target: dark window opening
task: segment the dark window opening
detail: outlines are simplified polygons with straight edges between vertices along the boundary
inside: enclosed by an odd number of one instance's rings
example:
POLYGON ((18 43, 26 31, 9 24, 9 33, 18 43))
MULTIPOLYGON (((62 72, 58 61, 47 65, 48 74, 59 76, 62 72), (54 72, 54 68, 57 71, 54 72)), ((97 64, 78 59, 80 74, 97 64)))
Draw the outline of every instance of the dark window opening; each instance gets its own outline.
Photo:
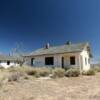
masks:
POLYGON ((45 60, 45 65, 54 65, 54 57, 46 57, 45 60))
POLYGON ((71 57, 70 58, 70 63, 71 65, 75 65, 75 56, 71 57))
POLYGON ((32 58, 31 61, 31 66, 35 65, 34 64, 34 60, 36 59, 32 58))
POLYGON ((62 57, 62 68, 64 68, 64 57, 62 57))
POLYGON ((10 61, 7 61, 7 65, 10 65, 10 61))

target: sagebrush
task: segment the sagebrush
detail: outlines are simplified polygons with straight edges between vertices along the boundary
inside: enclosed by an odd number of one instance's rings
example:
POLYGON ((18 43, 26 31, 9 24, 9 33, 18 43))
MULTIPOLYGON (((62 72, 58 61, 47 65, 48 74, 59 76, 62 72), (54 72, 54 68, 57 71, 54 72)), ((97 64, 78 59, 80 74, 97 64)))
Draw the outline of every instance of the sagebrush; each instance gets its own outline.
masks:
POLYGON ((81 74, 80 73, 79 69, 74 68, 76 69, 70 68, 72 69, 68 69, 65 73, 65 76, 70 77, 77 77, 81 74))

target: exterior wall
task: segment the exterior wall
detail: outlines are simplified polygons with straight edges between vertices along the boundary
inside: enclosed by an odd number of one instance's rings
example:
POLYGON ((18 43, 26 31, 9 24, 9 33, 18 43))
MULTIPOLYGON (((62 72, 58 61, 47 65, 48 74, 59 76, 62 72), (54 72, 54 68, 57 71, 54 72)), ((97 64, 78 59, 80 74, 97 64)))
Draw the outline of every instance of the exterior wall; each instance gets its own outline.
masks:
POLYGON ((24 60, 25 60, 24 65, 31 65, 31 57, 25 57, 24 60))
POLYGON ((12 67, 16 67, 20 65, 14 62, 10 62, 9 66, 8 64, 7 66, 7 61, 1 61, 0 63, 0 67, 8 68, 14 66, 12 67))
POLYGON ((70 54, 66 53, 65 54, 61 54, 49 55, 38 56, 34 57, 30 57, 26 58, 26 63, 25 64, 31 65, 31 59, 34 58, 34 62, 35 62, 33 66, 36 67, 45 67, 43 66, 49 67, 46 65, 45 64, 45 57, 54 57, 54 65, 50 65, 52 66, 48 65, 51 67, 62 67, 62 57, 64 57, 64 67, 68 67, 66 66, 70 67, 68 66, 75 67, 79 67, 80 65, 79 59, 80 53, 68 53, 70 54), (75 63, 77 64, 73 65, 70 65, 70 56, 75 56, 75 63))
POLYGON ((90 69, 90 58, 88 53, 85 49, 80 55, 81 55, 81 59, 82 69, 86 71, 90 69), (86 59, 87 61, 84 60, 86 59), (86 63, 87 62, 87 65, 86 63))
MULTIPOLYGON (((34 58, 34 62, 35 62, 34 66, 39 67, 45 67, 43 66, 50 67, 48 66, 55 67, 61 67, 61 55, 47 55, 45 56, 41 56, 33 57, 34 58), (54 57, 54 65, 48 65, 50 66, 46 65, 45 64, 45 57, 54 57)), ((31 60, 32 56, 31 58, 28 58, 28 64, 31 65, 31 60)))
POLYGON ((68 54, 64 56, 64 66, 67 67, 67 66, 74 67, 80 67, 79 56, 80 56, 79 53, 70 53, 72 54, 68 54), (70 62, 70 58, 71 56, 75 56, 75 65, 71 65, 70 62))

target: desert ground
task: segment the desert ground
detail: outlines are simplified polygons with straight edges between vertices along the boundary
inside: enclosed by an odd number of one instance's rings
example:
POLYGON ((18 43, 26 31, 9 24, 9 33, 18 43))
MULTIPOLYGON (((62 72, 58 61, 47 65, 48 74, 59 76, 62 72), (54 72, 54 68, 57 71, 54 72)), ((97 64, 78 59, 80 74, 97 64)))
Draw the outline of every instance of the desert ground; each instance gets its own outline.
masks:
MULTIPOLYGON (((22 79, 18 81, 4 82, 6 83, 2 85, 4 86, 0 86, 0 100, 100 100, 100 73, 96 73, 96 75, 92 76, 84 76, 69 78, 66 77, 62 78, 51 79, 47 78, 36 78, 30 77, 27 79, 22 79)), ((1 77, 3 74, 4 73, 1 73, 1 77)))

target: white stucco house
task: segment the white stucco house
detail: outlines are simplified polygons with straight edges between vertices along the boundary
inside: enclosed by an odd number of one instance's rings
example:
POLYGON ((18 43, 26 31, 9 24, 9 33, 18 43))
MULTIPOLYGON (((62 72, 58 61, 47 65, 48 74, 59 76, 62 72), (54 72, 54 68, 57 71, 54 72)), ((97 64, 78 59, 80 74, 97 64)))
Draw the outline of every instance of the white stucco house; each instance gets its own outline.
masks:
POLYGON ((82 70, 86 70, 85 71, 90 69, 90 61, 92 57, 91 49, 89 43, 79 43, 73 44, 69 42, 66 43, 66 44, 58 46, 51 46, 48 44, 44 47, 37 50, 25 56, 25 64, 32 65, 30 66, 37 67, 62 67, 60 68, 69 67, 79 67, 81 71, 82 70))
POLYGON ((19 66, 21 61, 22 61, 22 60, 16 57, 4 55, 0 55, 0 67, 4 68, 15 67, 19 66))

